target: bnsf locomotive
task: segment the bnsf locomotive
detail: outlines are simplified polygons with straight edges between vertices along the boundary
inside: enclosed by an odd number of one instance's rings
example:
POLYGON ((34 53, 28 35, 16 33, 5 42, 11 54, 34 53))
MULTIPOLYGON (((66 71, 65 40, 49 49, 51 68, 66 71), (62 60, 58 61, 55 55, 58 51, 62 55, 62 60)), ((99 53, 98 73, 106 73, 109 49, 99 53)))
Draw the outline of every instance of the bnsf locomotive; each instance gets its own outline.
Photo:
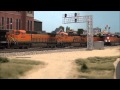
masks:
POLYGON ((115 45, 119 45, 120 43, 120 36, 118 35, 108 35, 110 34, 106 35, 104 38, 104 41, 105 45, 113 45, 111 46, 115 45))
MULTIPOLYGON (((83 46, 87 46, 87 36, 85 35, 69 35, 61 33, 62 34, 53 34, 49 33, 43 34, 32 34, 28 33, 24 30, 13 30, 9 31, 5 30, 4 31, 0 31, 0 48, 18 48, 22 49, 22 48, 39 47, 48 47, 52 48, 57 47, 63 47, 72 46, 76 47, 83 46)), ((117 44, 115 43, 120 44, 120 37, 116 36, 112 37, 110 36, 97 36, 95 37, 94 35, 94 41, 104 41, 106 45, 107 44, 115 44, 113 45, 117 44)))

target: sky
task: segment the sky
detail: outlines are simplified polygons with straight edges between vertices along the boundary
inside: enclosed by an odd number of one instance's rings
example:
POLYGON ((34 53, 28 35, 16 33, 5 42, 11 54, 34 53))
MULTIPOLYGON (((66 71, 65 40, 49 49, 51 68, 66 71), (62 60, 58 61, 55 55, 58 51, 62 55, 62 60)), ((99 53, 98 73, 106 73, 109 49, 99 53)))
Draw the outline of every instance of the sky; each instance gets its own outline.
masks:
POLYGON ((54 30, 60 26, 64 26, 66 29, 66 26, 70 27, 72 29, 76 30, 80 28, 82 28, 86 30, 87 28, 86 23, 75 23, 67 24, 63 24, 63 15, 65 14, 80 13, 80 16, 92 15, 93 17, 93 26, 94 28, 99 27, 103 30, 104 30, 106 25, 108 25, 110 27, 110 31, 114 33, 115 32, 120 32, 120 11, 35 11, 34 14, 34 18, 39 20, 42 21, 43 25, 42 23, 42 29, 47 32, 50 32, 54 30))

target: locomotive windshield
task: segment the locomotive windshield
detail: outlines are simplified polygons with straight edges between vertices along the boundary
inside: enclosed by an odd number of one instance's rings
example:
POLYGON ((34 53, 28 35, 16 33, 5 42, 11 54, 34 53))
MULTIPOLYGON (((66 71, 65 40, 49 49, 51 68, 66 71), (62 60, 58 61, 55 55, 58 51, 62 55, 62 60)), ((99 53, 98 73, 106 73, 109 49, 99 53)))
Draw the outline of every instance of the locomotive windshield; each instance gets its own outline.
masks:
POLYGON ((15 31, 11 30, 7 33, 12 34, 14 34, 14 32, 15 31))
POLYGON ((15 34, 18 35, 20 34, 20 31, 16 31, 15 34))

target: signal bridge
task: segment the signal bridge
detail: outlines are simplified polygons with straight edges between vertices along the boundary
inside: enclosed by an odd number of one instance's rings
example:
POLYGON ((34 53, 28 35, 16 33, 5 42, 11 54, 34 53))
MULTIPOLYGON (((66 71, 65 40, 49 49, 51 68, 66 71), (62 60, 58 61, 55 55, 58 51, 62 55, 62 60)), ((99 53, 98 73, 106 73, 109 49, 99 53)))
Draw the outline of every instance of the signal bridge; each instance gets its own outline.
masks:
POLYGON ((64 14, 63 19, 63 24, 76 23, 86 23, 87 27, 87 49, 89 50, 93 50, 93 16, 91 15, 84 16, 80 16, 80 14, 78 13, 74 13, 70 14, 64 14))

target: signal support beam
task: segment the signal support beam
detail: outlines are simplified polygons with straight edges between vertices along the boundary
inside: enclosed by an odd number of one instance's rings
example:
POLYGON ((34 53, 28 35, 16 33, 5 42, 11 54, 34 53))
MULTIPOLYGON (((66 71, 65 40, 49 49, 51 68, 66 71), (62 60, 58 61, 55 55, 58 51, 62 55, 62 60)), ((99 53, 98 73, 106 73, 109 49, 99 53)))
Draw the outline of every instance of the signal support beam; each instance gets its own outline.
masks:
POLYGON ((75 13, 73 14, 64 14, 63 19, 63 24, 77 23, 86 23, 87 25, 87 50, 93 50, 93 19, 92 15, 84 16, 80 16, 80 14, 79 13, 75 13))

